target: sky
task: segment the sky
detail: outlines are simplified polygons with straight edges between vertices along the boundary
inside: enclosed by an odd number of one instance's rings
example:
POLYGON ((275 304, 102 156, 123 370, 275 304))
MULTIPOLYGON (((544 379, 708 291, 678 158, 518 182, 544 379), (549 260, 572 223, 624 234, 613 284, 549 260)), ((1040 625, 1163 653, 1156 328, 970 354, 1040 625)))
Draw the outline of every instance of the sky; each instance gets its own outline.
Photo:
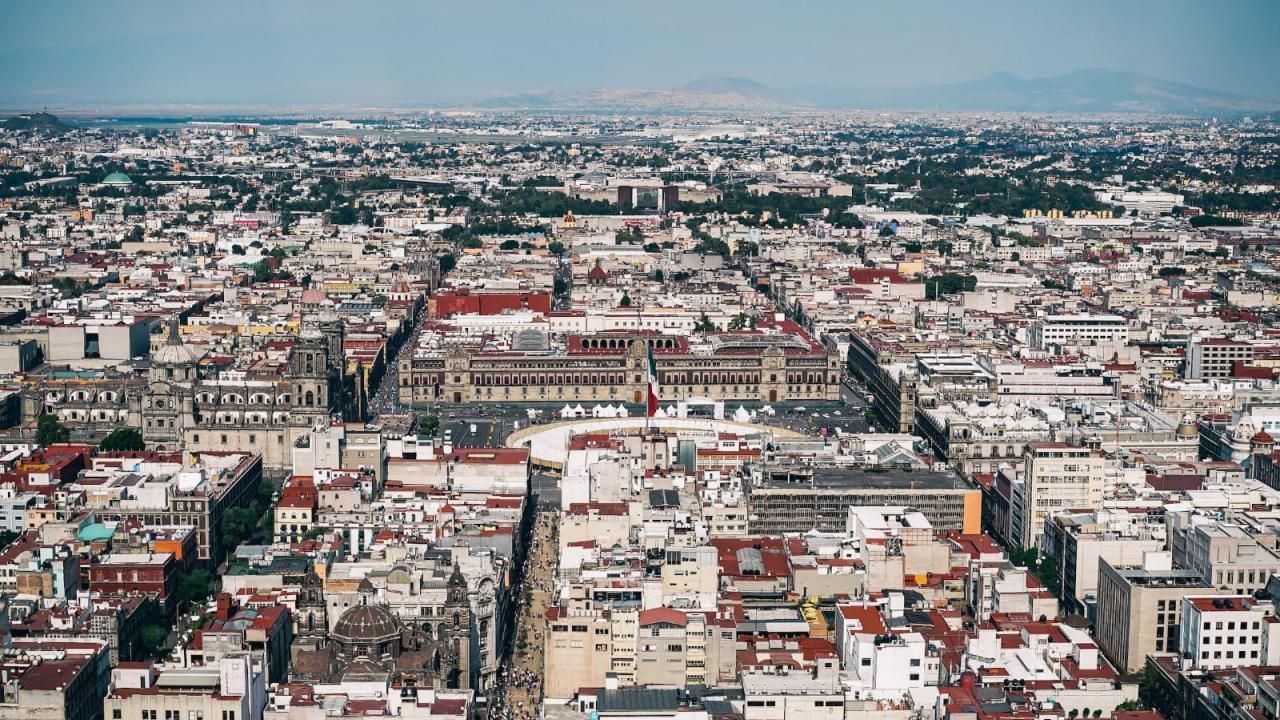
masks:
POLYGON ((602 88, 673 87, 703 77, 743 77, 779 88, 802 86, 930 85, 973 80, 998 71, 1043 78, 1088 68, 1129 71, 1267 100, 1280 100, 1279 2, 1275 0, 966 0, 628 0, 203 0, 0 0, 0 108, 27 109, 43 106, 85 110, 172 105, 402 107, 432 107, 515 93, 602 88))

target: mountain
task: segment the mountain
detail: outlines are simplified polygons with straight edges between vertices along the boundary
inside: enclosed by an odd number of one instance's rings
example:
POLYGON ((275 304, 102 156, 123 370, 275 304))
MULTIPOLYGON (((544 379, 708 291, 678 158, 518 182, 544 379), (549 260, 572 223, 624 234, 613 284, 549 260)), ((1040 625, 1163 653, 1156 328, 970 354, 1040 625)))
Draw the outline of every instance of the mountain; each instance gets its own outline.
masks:
POLYGON ((676 112, 782 110, 809 108, 811 103, 750 79, 720 77, 697 79, 674 88, 603 88, 580 91, 551 91, 543 93, 524 93, 481 100, 473 104, 482 108, 576 111, 634 112, 676 112))
POLYGON ((735 95, 747 98, 759 98, 769 100, 778 100, 782 98, 779 92, 763 84, 753 80, 744 78, 721 77, 717 78, 701 78, 686 83, 679 88, 685 92, 710 95, 735 95))
POLYGON ((46 112, 37 112, 15 115, 0 122, 0 127, 9 130, 54 134, 62 134, 71 128, 54 115, 46 112))
POLYGON ((1260 113, 1280 109, 1280 102, 1262 101, 1240 95, 1160 79, 1135 73, 1090 69, 1048 78, 1022 78, 1010 73, 997 73, 974 81, 924 86, 801 86, 780 89, 745 78, 724 77, 696 79, 675 88, 601 89, 567 92, 530 93, 487 99, 475 104, 482 108, 630 112, 767 111, 826 109, 985 111, 1048 113, 1106 113, 1195 115, 1260 113))
POLYGON ((1009 73, 997 73, 978 80, 944 85, 901 87, 806 88, 799 93, 823 107, 871 109, 935 109, 955 111, 990 111, 1076 113, 1186 114, 1193 115, 1254 112, 1280 107, 1280 103, 1260 101, 1240 95, 1163 80, 1136 73, 1089 69, 1049 78, 1022 78, 1009 73))

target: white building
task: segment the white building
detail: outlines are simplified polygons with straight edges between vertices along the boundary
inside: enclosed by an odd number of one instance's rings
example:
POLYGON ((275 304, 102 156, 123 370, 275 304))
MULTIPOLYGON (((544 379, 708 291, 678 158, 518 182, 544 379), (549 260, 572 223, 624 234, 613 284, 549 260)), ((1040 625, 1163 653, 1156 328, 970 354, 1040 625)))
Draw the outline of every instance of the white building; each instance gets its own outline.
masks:
POLYGON ((1090 345, 1123 344, 1128 341, 1128 320, 1122 316, 1079 314, 1075 315, 1050 315, 1031 324, 1030 343, 1034 349, 1043 350, 1052 345, 1090 345))
POLYGON ((1280 623, 1274 622, 1274 608, 1271 603, 1257 600, 1250 596, 1207 596, 1187 599, 1182 606, 1183 655, 1198 669, 1211 670, 1243 666, 1280 664, 1280 623))

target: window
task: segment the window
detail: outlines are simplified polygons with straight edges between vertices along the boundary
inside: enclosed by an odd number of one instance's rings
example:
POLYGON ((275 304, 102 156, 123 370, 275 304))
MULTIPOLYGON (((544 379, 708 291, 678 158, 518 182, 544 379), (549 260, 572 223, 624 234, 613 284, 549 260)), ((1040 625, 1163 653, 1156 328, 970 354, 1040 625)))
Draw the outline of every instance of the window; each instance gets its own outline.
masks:
POLYGON ((867 657, 861 659, 861 667, 869 667, 871 664, 871 658, 867 657))

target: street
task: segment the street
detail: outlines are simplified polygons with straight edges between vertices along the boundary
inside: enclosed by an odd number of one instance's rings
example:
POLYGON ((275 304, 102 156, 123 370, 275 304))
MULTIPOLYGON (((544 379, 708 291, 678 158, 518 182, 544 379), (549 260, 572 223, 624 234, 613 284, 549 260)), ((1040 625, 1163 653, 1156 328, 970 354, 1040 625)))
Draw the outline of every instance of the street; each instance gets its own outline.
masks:
POLYGON ((518 586, 512 589, 516 600, 515 623, 516 639, 512 654, 499 671, 498 681, 488 715, 490 720, 533 720, 539 717, 543 693, 544 665, 545 615, 554 596, 558 554, 558 512, 536 512, 529 550, 518 586))
POLYGON ((378 386, 369 399, 368 412, 371 421, 375 421, 379 416, 401 412, 399 400, 399 362, 407 355, 411 357, 415 347, 418 333, 426 319, 427 314, 425 309, 414 319, 414 324, 393 358, 388 360, 388 365, 378 386))

